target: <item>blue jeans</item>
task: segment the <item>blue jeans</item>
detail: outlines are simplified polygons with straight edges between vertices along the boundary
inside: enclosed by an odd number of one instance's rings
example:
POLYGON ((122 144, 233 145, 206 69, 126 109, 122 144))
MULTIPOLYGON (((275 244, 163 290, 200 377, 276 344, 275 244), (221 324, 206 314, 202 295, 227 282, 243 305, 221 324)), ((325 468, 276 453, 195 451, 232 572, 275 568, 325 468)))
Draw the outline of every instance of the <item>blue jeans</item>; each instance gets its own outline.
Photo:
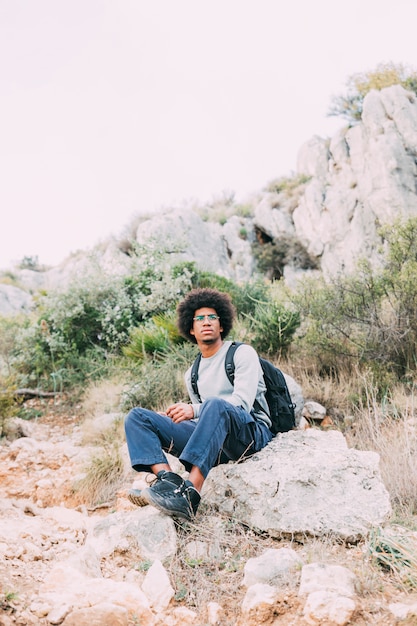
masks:
POLYGON ((188 420, 176 424, 168 417, 147 409, 139 408, 132 409, 125 418, 125 433, 132 467, 137 471, 150 471, 152 465, 168 462, 164 452, 168 452, 179 459, 189 472, 194 465, 198 467, 205 478, 213 466, 233 460, 238 460, 246 458, 263 448, 272 438, 272 433, 264 422, 257 420, 241 407, 237 407, 222 399, 213 398, 207 400, 202 404, 198 421, 188 420))

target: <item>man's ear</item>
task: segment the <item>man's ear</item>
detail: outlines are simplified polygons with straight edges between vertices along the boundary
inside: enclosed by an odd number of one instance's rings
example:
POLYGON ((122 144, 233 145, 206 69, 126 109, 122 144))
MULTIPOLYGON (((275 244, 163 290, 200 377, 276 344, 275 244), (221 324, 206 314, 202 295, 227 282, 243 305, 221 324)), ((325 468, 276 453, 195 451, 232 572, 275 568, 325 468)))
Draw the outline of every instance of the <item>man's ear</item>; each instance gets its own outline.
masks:
POLYGON ((189 334, 194 336, 195 335, 194 330, 192 327, 189 332, 191 333, 189 334))

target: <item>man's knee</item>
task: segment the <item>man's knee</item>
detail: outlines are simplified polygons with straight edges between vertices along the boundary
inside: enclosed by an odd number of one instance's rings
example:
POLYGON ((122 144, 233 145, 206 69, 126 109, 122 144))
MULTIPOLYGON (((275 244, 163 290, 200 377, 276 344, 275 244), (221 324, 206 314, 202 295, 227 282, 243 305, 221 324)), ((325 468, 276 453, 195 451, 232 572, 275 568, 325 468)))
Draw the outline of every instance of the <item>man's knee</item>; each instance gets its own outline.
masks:
POLYGON ((125 416, 124 423, 125 431, 129 431, 129 429, 139 427, 147 422, 149 418, 148 412, 139 407, 135 407, 125 416))
POLYGON ((210 422, 215 419, 228 422, 232 419, 234 419, 235 411, 235 407, 225 400, 223 399, 214 397, 206 400, 203 403, 200 410, 199 421, 205 421, 205 417, 210 422))
POLYGON ((220 411, 226 408, 229 403, 222 399, 220 398, 214 397, 208 399, 204 401, 200 410, 200 416, 203 411, 211 410, 216 411, 220 411))

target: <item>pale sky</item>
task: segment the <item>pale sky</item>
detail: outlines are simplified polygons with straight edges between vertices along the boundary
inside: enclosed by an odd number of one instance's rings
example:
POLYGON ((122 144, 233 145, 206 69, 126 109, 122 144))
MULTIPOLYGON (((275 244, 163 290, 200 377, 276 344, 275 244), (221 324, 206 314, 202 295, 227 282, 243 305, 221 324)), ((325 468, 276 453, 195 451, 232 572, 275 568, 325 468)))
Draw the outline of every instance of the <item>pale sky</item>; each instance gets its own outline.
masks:
POLYGON ((135 214, 183 204, 195 198, 204 203, 233 190, 238 201, 263 188, 271 179, 294 174, 299 147, 314 135, 331 136, 345 121, 326 117, 333 96, 343 94, 348 76, 375 68, 381 62, 401 63, 417 68, 417 0, 286 0, 21 0, 0 0, 0 269, 27 256, 37 256, 42 264, 56 265, 76 250, 89 248, 126 228, 135 214))

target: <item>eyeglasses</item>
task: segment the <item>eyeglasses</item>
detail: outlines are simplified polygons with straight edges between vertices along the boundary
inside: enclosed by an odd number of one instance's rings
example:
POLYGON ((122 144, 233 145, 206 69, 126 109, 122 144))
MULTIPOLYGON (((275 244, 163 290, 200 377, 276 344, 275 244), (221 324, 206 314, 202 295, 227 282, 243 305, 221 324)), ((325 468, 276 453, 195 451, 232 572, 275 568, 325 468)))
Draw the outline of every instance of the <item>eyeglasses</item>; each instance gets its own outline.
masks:
POLYGON ((202 323, 207 317, 207 320, 211 321, 215 321, 220 319, 218 315, 214 314, 209 314, 207 315, 198 315, 193 318, 193 320, 199 323, 202 323))

